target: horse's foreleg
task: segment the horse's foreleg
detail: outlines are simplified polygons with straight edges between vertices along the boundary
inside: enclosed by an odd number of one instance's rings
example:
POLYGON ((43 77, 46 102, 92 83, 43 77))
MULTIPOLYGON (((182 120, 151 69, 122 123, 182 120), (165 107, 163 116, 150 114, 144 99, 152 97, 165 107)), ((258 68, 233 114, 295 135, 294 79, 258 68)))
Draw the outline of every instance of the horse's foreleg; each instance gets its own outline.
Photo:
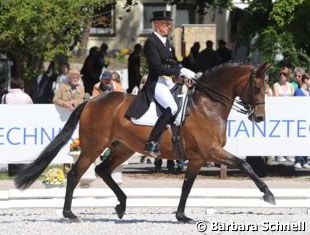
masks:
POLYGON ((217 162, 228 165, 229 166, 236 167, 248 175, 254 182, 256 184, 260 191, 264 193, 263 199, 267 202, 272 204, 276 204, 274 196, 267 186, 256 174, 250 165, 245 161, 236 157, 223 149, 219 149, 221 150, 216 150, 215 153, 212 152, 211 156, 215 158, 217 162))
POLYGON ((195 223, 195 221, 185 215, 184 211, 185 211, 186 202, 192 187, 197 175, 199 172, 204 162, 203 161, 199 159, 200 160, 189 160, 182 187, 182 192, 178 207, 176 214, 176 216, 177 220, 186 223, 195 223))
POLYGON ((116 182, 114 180, 111 175, 112 171, 118 166, 127 160, 134 152, 123 145, 123 144, 119 143, 118 145, 113 148, 112 148, 110 156, 109 156, 101 163, 95 168, 96 173, 98 174, 111 189, 115 194, 120 204, 116 205, 115 210, 117 214, 117 215, 120 219, 123 217, 126 210, 126 203, 127 197, 116 182))

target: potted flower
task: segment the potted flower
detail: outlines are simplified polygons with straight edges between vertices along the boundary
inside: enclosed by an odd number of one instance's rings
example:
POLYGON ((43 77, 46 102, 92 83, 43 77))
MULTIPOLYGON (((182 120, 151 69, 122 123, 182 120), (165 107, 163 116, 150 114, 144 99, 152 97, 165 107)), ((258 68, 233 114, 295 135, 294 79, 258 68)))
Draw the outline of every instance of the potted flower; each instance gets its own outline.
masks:
MULTIPOLYGON (((95 165, 93 162, 88 169, 84 174, 80 180, 80 186, 83 187, 89 187, 92 182, 96 180, 95 169, 95 165)), ((75 163, 78 159, 80 155, 81 150, 80 146, 80 142, 79 138, 76 138, 70 143, 68 155, 72 156, 73 160, 73 163, 75 163)))
POLYGON ((70 152, 80 152, 80 142, 79 138, 75 138, 70 144, 70 147, 69 148, 70 152))
POLYGON ((65 177, 62 169, 61 169, 57 167, 53 167, 43 174, 43 178, 42 182, 47 188, 58 187, 62 187, 65 183, 65 177))

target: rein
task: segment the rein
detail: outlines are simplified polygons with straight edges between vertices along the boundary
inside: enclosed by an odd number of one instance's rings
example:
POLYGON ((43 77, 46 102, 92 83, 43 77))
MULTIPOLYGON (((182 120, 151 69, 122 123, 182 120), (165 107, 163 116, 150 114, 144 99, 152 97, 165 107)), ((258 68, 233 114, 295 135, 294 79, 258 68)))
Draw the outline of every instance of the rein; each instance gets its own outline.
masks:
POLYGON ((221 103, 227 108, 225 109, 231 108, 238 112, 243 114, 247 114, 248 116, 252 115, 255 109, 253 108, 257 105, 263 104, 265 103, 264 101, 260 101, 254 102, 254 90, 253 81, 256 76, 256 68, 251 71, 249 82, 250 82, 248 92, 249 92, 248 97, 251 97, 251 102, 245 102, 241 100, 236 100, 212 88, 207 85, 202 83, 200 79, 195 79, 196 83, 196 89, 203 92, 211 97, 212 99, 221 103), (217 96, 217 97, 213 95, 214 94, 218 95, 217 96), (227 100, 225 100, 221 99, 223 98, 227 100))

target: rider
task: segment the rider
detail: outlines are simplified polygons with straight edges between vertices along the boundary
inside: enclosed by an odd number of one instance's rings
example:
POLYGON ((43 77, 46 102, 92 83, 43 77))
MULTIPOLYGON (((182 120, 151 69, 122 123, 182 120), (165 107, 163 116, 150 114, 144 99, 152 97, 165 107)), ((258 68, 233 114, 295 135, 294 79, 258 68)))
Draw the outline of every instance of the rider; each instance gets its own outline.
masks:
POLYGON ((158 119, 149 137, 145 146, 145 150, 151 154, 156 156, 160 155, 158 144, 158 140, 165 128, 167 124, 172 122, 176 113, 177 113, 178 109, 177 105, 170 91, 170 90, 175 84, 172 79, 172 77, 176 78, 183 76, 189 79, 193 79, 196 74, 192 71, 188 69, 179 67, 173 56, 171 45, 167 37, 172 26, 171 11, 155 11, 151 20, 154 31, 147 39, 144 46, 144 53, 147 60, 149 71, 148 78, 143 88, 127 111, 126 116, 136 118, 140 118, 147 110, 151 101, 154 100, 164 109, 161 115, 158 119))

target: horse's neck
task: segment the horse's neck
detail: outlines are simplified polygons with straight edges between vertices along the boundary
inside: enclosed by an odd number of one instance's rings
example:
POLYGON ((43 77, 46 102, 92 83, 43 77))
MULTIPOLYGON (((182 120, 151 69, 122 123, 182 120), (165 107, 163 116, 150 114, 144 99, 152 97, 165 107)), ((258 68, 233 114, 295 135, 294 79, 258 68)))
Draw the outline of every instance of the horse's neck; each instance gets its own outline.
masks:
POLYGON ((219 119, 227 119, 231 110, 231 106, 228 99, 222 97, 222 96, 218 95, 215 93, 211 93, 207 94, 203 92, 195 93, 193 97, 193 103, 194 103, 193 107, 197 113, 199 113, 207 118, 211 116, 213 116, 219 119))

